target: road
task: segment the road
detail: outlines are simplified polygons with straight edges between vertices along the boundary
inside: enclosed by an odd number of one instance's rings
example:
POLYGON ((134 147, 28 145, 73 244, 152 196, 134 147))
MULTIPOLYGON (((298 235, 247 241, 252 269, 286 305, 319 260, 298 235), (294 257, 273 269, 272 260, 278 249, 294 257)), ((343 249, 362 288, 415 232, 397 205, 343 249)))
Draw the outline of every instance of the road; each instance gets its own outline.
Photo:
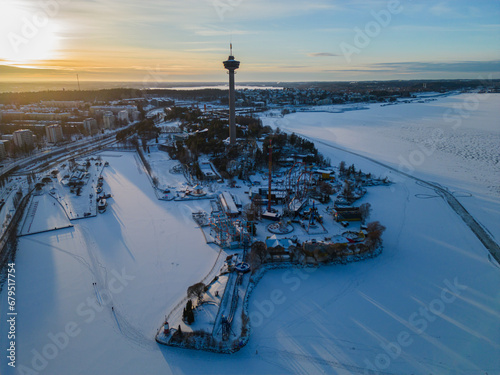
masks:
MULTIPOLYGON (((135 125, 138 121, 131 123, 127 126, 120 128, 108 133, 99 135, 70 143, 62 146, 57 147, 49 151, 38 153, 12 162, 4 166, 0 171, 0 176, 8 173, 15 169, 25 169, 30 172, 41 168, 48 169, 51 165, 59 163, 64 160, 74 157, 78 157, 87 153, 93 152, 99 149, 110 145, 115 142, 116 133, 119 131, 135 125), (44 161, 48 163, 45 165, 39 165, 37 164, 44 161)), ((22 175, 27 173, 13 173, 22 175)))

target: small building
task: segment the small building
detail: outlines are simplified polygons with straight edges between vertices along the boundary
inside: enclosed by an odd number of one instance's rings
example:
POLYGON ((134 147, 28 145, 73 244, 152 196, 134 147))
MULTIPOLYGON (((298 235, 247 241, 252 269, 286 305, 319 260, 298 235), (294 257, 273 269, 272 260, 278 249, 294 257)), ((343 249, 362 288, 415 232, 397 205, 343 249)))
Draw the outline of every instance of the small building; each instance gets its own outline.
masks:
POLYGON ((190 195, 194 196, 195 197, 201 197, 206 195, 207 194, 200 185, 196 185, 195 187, 194 185, 192 192, 191 190, 190 195))
POLYGON ((136 110, 132 112, 132 117, 133 121, 139 121, 141 116, 141 112, 137 110, 136 110))
POLYGON ((323 180, 332 180, 334 177, 334 173, 335 172, 326 170, 320 169, 318 169, 312 172, 317 175, 323 180))
POLYGON ((211 163, 209 162, 200 162, 199 165, 201 171, 204 177, 204 179, 209 180, 216 180, 220 178, 220 176, 216 173, 215 169, 211 163))
POLYGON ((83 106, 84 105, 84 101, 62 101, 50 100, 48 101, 41 101, 41 105, 45 106, 45 107, 66 108, 79 108, 83 106))
POLYGON ((276 234, 265 240, 266 247, 269 254, 272 260, 276 261, 277 260, 290 260, 290 255, 289 249, 293 244, 292 239, 286 238, 278 239, 276 234))
MULTIPOLYGON (((283 202, 287 196, 287 192, 283 189, 279 189, 273 186, 271 189, 271 201, 278 204, 284 203, 283 202)), ((259 188, 257 194, 264 198, 264 199, 269 199, 268 188, 259 188)))
POLYGON ((115 125, 115 117, 112 111, 105 111, 103 115, 103 128, 106 129, 113 129, 115 125))
POLYGON ((225 191, 226 192, 222 192, 219 196, 219 201, 224 212, 230 217, 235 217, 239 215, 239 213, 240 213, 232 196, 229 192, 225 191))
POLYGON ((122 110, 118 112, 117 117, 119 121, 124 121, 128 123, 129 119, 129 114, 127 110, 122 110))
POLYGON ((267 219, 273 221, 279 221, 281 217, 281 216, 279 213, 266 211, 260 216, 264 219, 267 219))
POLYGON ((14 137, 13 134, 3 134, 1 137, 2 140, 8 141, 10 141, 8 142, 13 141, 14 137))
POLYGON ((359 207, 335 207, 333 211, 333 216, 335 220, 335 221, 339 222, 344 221, 360 221, 362 220, 362 216, 359 207))

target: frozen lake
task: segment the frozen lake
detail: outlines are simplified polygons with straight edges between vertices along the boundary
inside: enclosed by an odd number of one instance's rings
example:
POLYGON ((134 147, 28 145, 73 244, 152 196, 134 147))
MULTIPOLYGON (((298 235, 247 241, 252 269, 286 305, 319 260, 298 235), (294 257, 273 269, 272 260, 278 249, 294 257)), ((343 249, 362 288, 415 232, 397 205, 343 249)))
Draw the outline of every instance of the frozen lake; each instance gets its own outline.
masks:
MULTIPOLYGON (((165 314, 183 297, 188 286, 200 280, 210 270, 219 250, 205 243, 191 216, 192 211, 209 208, 209 201, 165 202, 157 200, 145 172, 132 153, 106 154, 111 166, 105 169, 104 177, 113 196, 105 213, 96 217, 73 222, 74 227, 20 238, 16 264, 17 286, 17 371, 8 366, 4 358, 0 363, 0 374, 227 374, 324 373, 353 374, 492 374, 500 372, 500 304, 496 286, 500 284, 500 271, 483 246, 463 222, 441 198, 423 199, 429 190, 402 176, 390 187, 371 188, 360 203, 370 202, 373 208, 372 218, 386 225, 383 253, 377 258, 347 265, 327 266, 318 269, 276 270, 265 275, 250 299, 251 337, 248 345, 234 355, 224 355, 158 346, 154 340, 154 335, 165 314)), ((416 136, 406 142, 395 132, 407 109, 409 118, 419 118, 419 103, 338 114, 297 114, 274 120, 281 127, 344 146, 394 164, 415 142, 416 136), (359 143, 354 148, 348 139, 356 138, 346 121, 331 133, 326 125, 339 116, 358 116, 359 143), (379 123, 394 110, 391 132, 379 123), (393 151, 389 144, 398 140, 405 146, 393 151), (370 111, 379 120, 370 125, 370 111), (379 146, 369 148, 371 138, 379 146)), ((344 159, 376 174, 387 174, 387 169, 361 158, 323 145, 319 147, 335 164, 344 159)), ((450 172, 443 171, 441 181, 438 167, 430 165, 415 171, 420 176, 444 183, 452 181, 450 172)), ((7 349, 7 323, 0 325, 0 346, 7 349)), ((0 296, 0 315, 5 319, 7 295, 5 287, 0 296)), ((497 201, 494 190, 468 190, 497 201)), ((435 107, 437 119, 443 110, 443 102, 438 101, 421 105, 435 107)), ((444 103, 461 103, 458 96, 443 99, 444 103)), ((491 96, 484 106, 498 98, 491 96)), ((465 172, 455 174, 464 180, 465 172)))

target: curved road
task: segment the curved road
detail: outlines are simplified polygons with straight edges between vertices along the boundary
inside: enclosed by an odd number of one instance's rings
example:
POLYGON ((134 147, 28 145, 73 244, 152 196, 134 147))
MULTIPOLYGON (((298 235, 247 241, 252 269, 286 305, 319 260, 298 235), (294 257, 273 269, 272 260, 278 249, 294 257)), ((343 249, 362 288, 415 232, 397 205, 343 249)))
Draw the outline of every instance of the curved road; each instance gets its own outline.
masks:
POLYGON ((332 145, 324 141, 309 137, 299 133, 295 133, 301 136, 328 147, 358 156, 404 176, 419 182, 424 186, 432 189, 447 202, 452 209, 458 214, 495 259, 500 265, 500 247, 492 237, 474 218, 453 195, 447 189, 442 187, 437 184, 426 181, 404 172, 398 169, 385 164, 377 160, 355 152, 344 149, 344 148, 332 145))

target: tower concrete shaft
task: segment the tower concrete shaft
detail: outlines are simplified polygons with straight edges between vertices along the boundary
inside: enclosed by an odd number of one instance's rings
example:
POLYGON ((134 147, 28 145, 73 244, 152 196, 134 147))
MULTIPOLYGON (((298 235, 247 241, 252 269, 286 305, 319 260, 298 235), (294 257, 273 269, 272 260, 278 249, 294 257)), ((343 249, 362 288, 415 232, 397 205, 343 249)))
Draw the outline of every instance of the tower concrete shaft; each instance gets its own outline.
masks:
POLYGON ((223 61, 224 67, 228 70, 229 78, 229 120, 230 140, 230 144, 232 145, 236 144, 236 135, 235 112, 235 81, 234 77, 235 73, 235 70, 239 68, 240 62, 235 60, 232 54, 232 43, 230 46, 230 54, 227 61, 223 61))

